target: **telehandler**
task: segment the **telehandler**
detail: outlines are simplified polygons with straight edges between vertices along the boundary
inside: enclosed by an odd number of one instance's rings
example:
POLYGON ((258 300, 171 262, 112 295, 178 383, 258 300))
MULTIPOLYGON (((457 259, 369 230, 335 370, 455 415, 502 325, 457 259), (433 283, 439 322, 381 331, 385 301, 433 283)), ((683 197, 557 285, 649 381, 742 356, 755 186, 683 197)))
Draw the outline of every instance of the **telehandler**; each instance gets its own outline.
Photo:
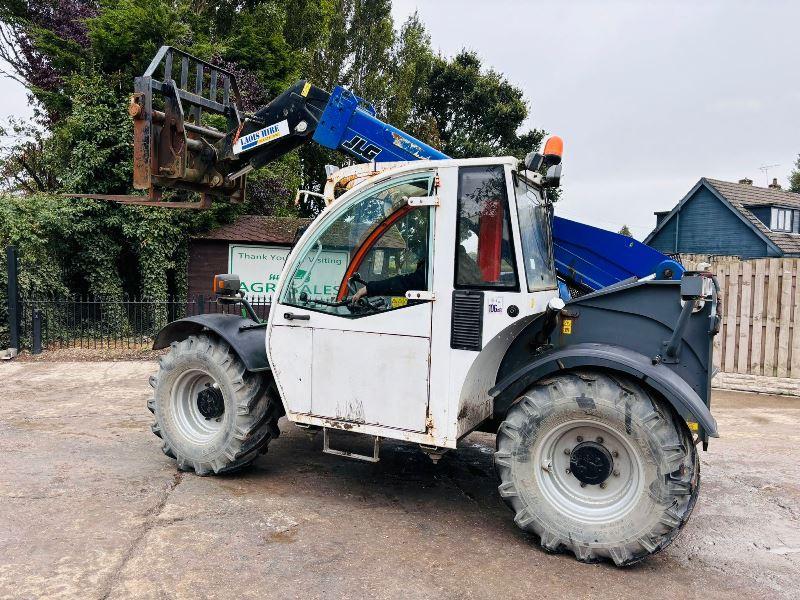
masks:
POLYGON ((634 563, 666 547, 688 520, 697 498, 700 479, 697 446, 719 435, 709 408, 712 343, 720 322, 716 280, 709 272, 684 272, 679 264, 633 240, 554 217, 548 190, 559 184, 562 148, 558 137, 522 161, 507 156, 455 160, 376 118, 369 104, 340 87, 329 93, 303 80, 253 114, 243 114, 234 75, 173 48, 163 47, 137 83, 130 110, 135 122, 135 187, 149 190, 149 197, 110 197, 126 203, 204 208, 216 196, 241 201, 248 172, 311 140, 341 150, 362 164, 329 171, 324 210, 297 239, 277 284, 267 322, 258 321, 234 273, 215 276, 214 289, 220 303, 236 307, 227 313, 192 316, 170 323, 158 335, 153 348, 170 348, 150 382, 155 395, 148 403, 164 453, 198 475, 230 472, 252 463, 279 434, 280 417, 308 431, 322 431, 324 451, 377 462, 382 438, 412 443, 436 459, 475 429, 496 433, 495 462, 501 494, 519 527, 536 535, 546 550, 572 552, 579 561, 612 560, 617 566, 634 563), (373 453, 362 454, 330 447, 336 429, 369 436, 373 453), (186 189, 201 194, 199 203, 162 201, 162 189, 186 189), (223 116, 227 131, 212 127, 206 114, 223 116))

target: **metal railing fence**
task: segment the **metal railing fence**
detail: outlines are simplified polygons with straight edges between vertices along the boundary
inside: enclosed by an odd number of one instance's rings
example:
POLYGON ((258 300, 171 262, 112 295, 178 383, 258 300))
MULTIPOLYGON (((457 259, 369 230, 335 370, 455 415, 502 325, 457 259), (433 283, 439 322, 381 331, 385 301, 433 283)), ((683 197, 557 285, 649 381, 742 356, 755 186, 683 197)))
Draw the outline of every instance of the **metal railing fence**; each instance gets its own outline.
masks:
MULTIPOLYGON (((169 322, 187 316, 209 313, 224 313, 239 314, 243 309, 242 305, 224 305, 209 297, 199 296, 184 301, 171 298, 166 300, 124 297, 120 298, 98 297, 56 297, 33 293, 22 293, 19 300, 20 316, 20 348, 36 353, 45 349, 68 348, 136 348, 150 346, 159 330, 169 322)), ((260 319, 265 320, 268 316, 272 296, 257 296, 249 300, 260 319)))

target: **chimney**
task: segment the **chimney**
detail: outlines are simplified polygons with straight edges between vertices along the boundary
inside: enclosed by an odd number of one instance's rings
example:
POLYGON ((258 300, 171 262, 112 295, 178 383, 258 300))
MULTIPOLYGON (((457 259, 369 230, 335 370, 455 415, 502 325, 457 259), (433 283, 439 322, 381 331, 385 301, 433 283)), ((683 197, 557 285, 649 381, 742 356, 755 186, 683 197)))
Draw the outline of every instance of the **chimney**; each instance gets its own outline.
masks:
POLYGON ((665 218, 670 212, 671 211, 657 211, 653 213, 656 217, 656 226, 659 226, 665 218))
POLYGON ((771 189, 774 189, 778 190, 782 189, 781 185, 778 183, 777 178, 773 178, 773 182, 767 186, 771 189))
POLYGON ((739 180, 738 184, 752 185, 753 183, 754 182, 750 179, 746 177, 744 178, 739 180))

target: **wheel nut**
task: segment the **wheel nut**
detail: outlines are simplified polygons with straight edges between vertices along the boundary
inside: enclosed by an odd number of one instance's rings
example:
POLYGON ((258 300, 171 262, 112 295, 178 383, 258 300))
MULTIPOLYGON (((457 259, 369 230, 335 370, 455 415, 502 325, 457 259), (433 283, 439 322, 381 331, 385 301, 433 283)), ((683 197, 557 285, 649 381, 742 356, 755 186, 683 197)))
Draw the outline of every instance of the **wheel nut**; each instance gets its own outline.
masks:
POLYGON ((577 440, 578 442, 582 442, 583 441, 583 437, 579 435, 578 437, 577 435, 577 440))
POLYGON ((596 439, 597 442, 601 444, 602 444, 604 440, 602 436, 598 436, 596 439))
POLYGON ((614 469, 613 474, 615 477, 619 477, 619 471, 614 469))
POLYGON ((581 482, 580 485, 581 488, 585 488, 587 484, 583 482, 581 482))
POLYGON ((600 483, 599 485, 601 489, 605 489, 606 487, 606 483, 604 482, 600 483))
POLYGON ((612 452, 612 456, 615 458, 617 458, 619 455, 618 450, 617 452, 616 450, 612 452))
POLYGON ((570 455, 571 451, 569 448, 565 448, 564 450, 564 454, 566 455, 570 455))
POLYGON ((566 470, 566 474, 570 474, 571 472, 570 468, 567 468, 566 470))

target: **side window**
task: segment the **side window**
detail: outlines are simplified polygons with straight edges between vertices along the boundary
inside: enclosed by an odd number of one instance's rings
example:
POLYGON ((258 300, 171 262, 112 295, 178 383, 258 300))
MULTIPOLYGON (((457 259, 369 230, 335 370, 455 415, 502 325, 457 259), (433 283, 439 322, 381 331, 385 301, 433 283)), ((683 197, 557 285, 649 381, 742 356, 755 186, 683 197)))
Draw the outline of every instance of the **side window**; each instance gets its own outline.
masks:
POLYGON ((459 168, 456 260, 455 267, 455 287, 519 290, 512 243, 505 175, 502 165, 466 167, 459 168))
POLYGON ((364 246, 364 256, 355 258, 356 263, 352 265, 353 272, 358 272, 360 278, 367 288, 366 295, 370 298, 382 297, 385 301, 376 305, 384 304, 386 308, 395 308, 407 305, 405 293, 410 290, 429 290, 428 265, 430 242, 431 207, 418 207, 398 210, 389 224, 384 226, 385 231, 368 247, 364 246))
POLYGON ((405 292, 414 289, 427 289, 428 284, 431 211, 430 207, 410 207, 407 202, 410 197, 431 195, 433 174, 418 175, 367 190, 321 229, 307 244, 294 264, 291 278, 285 288, 281 299, 283 303, 347 317, 364 316, 407 305, 405 292), (353 295, 364 287, 357 302, 352 301, 353 295))

